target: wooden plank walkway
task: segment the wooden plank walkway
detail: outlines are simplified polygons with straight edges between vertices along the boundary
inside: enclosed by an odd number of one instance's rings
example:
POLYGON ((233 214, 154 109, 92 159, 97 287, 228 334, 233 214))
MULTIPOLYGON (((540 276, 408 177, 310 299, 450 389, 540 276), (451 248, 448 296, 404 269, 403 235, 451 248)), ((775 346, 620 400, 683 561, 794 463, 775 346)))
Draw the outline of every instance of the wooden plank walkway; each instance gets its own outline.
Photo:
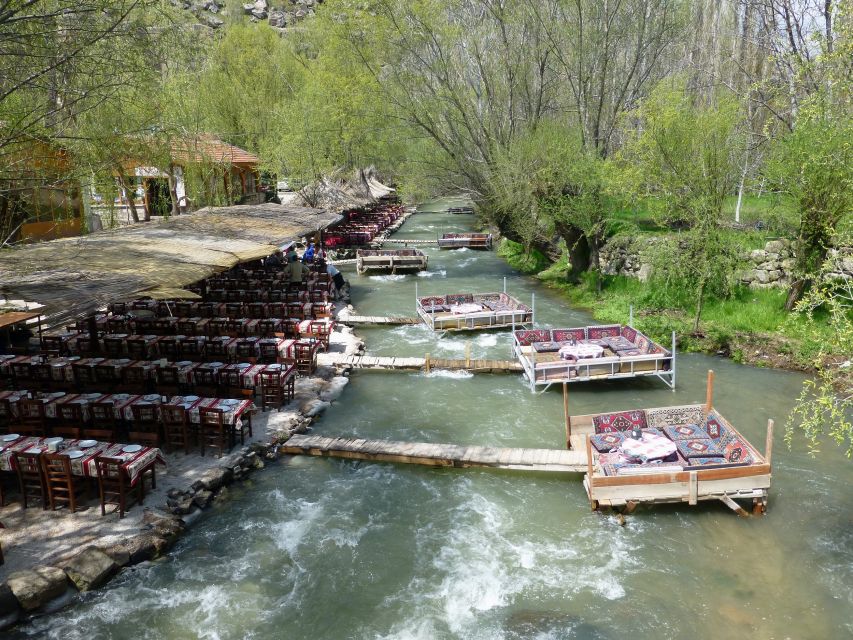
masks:
POLYGON ((318 456, 460 468, 481 467, 526 471, 570 473, 584 473, 587 469, 586 455, 582 452, 557 449, 517 448, 506 448, 362 439, 358 438, 330 437, 297 434, 292 436, 280 449, 287 454, 318 456))
POLYGON ((339 317, 338 322, 343 324, 352 325, 408 325, 419 324, 421 321, 419 317, 400 317, 392 316, 388 317, 382 316, 368 316, 351 315, 347 316, 339 317))
POLYGON ((438 239, 398 239, 389 237, 387 238, 374 240, 372 244, 376 244, 380 245, 387 244, 401 244, 405 246, 411 245, 416 246, 420 245, 425 246, 431 245, 432 246, 438 246, 438 239))
MULTIPOLYGON (((423 357, 386 357, 362 355, 348 355, 333 353, 319 353, 317 357, 318 365, 327 367, 344 366, 359 369, 394 370, 424 370, 427 366, 427 360, 423 357)), ((499 373, 520 372, 524 370, 518 361, 463 359, 448 359, 430 358, 428 367, 432 370, 465 370, 474 373, 499 373)))

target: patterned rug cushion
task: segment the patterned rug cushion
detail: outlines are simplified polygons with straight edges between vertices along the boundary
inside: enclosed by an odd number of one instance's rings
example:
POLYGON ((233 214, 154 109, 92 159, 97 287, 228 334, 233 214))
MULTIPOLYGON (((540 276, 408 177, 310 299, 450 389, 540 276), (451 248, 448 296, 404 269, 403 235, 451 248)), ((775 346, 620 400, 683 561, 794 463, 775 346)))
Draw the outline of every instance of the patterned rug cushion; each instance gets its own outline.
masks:
POLYGON ((546 342, 535 342, 531 345, 536 353, 553 352, 558 351, 560 347, 560 343, 552 341, 546 342))
POLYGON ((472 303, 473 301, 473 294, 467 293, 462 293, 458 294, 446 294, 446 304, 450 305, 472 303))
POLYGON ((641 351, 635 348, 619 350, 617 350, 616 353, 618 357, 627 357, 645 355, 641 351))
POLYGON ((634 341, 636 348, 640 350, 643 353, 647 353, 649 348, 650 348, 651 342, 647 337, 642 334, 638 332, 635 340, 634 341))
POLYGON ((746 444, 737 436, 729 432, 725 438, 721 441, 720 445, 723 451, 723 455, 727 462, 748 464, 753 462, 753 458, 746 444))
POLYGON ((614 337, 607 337, 603 339, 606 345, 615 351, 631 349, 636 349, 636 346, 625 338, 621 336, 614 337))
POLYGON ((664 427, 663 431, 667 437, 674 441, 692 439, 710 439, 704 429, 695 424, 683 424, 681 425, 664 427))
POLYGON ((696 457, 723 457, 723 450, 718 443, 706 438, 707 439, 693 439, 679 440, 675 441, 678 452, 685 458, 690 459, 696 457))
POLYGON ((515 332, 515 335, 521 345, 528 346, 535 342, 547 342, 551 341, 551 332, 547 329, 540 329, 538 330, 520 330, 515 332))
POLYGON ((594 435, 590 437, 590 442, 595 449, 600 452, 609 452, 619 447, 625 439, 625 435, 621 432, 608 432, 594 435))
POLYGON ((595 326, 587 327, 587 334, 589 339, 599 339, 607 337, 613 337, 620 336, 621 326, 619 325, 604 325, 602 326, 595 326))
POLYGON ((593 418, 593 422, 595 429, 595 433, 602 433, 624 431, 631 430, 635 425, 642 429, 647 427, 645 412, 641 410, 637 411, 629 411, 598 415, 593 418))
POLYGON ((446 304, 446 300, 444 296, 433 296, 421 298, 419 301, 424 307, 429 306, 438 306, 446 304))
POLYGON ((723 421, 715 411, 712 411, 707 417, 705 424, 705 430, 708 435, 708 437, 716 441, 720 441, 729 433, 728 429, 724 426, 723 421))
POLYGON ((632 327, 628 326, 622 326, 621 329, 620 335, 632 343, 635 341, 637 334, 637 330, 632 327))
POLYGON ((576 340, 585 340, 587 337, 585 328, 570 328, 568 329, 553 329, 552 334, 553 340, 558 342, 576 340))
POLYGON ((703 424, 703 410, 701 405, 681 407, 672 407, 652 409, 647 410, 647 421, 650 426, 661 428, 668 426, 674 426, 684 424, 703 424))

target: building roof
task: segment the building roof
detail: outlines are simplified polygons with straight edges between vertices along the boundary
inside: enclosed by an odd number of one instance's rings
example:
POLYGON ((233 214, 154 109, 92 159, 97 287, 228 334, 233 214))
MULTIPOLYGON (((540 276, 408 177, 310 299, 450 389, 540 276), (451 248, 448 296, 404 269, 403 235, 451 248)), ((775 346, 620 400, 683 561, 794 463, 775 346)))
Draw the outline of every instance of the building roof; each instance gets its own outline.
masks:
POLYGON ((209 208, 157 222, 133 225, 114 230, 96 232, 82 237, 56 240, 0 251, 0 293, 11 299, 20 299, 45 305, 40 310, 52 326, 93 313, 113 301, 126 301, 170 288, 178 289, 242 262, 267 256, 277 251, 280 245, 309 235, 341 220, 341 216, 319 209, 271 204, 209 208))
POLYGON ((248 165, 255 167, 261 163, 259 157, 245 150, 222 141, 212 136, 201 136, 194 138, 175 141, 172 146, 173 159, 179 161, 200 163, 207 162, 222 163, 236 165, 248 165))

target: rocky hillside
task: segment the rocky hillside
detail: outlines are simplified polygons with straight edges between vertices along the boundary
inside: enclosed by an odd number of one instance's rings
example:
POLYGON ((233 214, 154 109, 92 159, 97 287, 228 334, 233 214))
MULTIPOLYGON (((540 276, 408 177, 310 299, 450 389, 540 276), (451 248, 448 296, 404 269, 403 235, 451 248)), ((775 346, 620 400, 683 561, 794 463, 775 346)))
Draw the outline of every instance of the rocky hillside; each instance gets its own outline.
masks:
POLYGON ((194 15, 199 22, 213 29, 217 29, 223 26, 232 18, 241 18, 256 22, 267 21, 272 27, 282 30, 297 23, 303 19, 314 14, 314 8, 324 0, 257 0, 239 5, 239 9, 234 9, 234 4, 225 0, 171 0, 172 5, 183 9, 194 15), (230 15, 235 12, 239 15, 230 15))

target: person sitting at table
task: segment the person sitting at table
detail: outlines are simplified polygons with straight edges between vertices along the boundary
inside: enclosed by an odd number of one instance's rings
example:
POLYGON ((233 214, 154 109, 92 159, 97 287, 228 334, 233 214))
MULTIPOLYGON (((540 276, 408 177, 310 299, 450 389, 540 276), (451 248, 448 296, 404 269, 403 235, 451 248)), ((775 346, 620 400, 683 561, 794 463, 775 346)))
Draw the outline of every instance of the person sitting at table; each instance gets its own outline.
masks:
POLYGON ((343 296, 343 289, 347 284, 341 272, 332 264, 326 264, 326 272, 331 276, 334 287, 334 293, 335 299, 341 299, 343 296))
POLYGON ((304 253, 302 257, 302 262, 308 264, 312 262, 314 258, 315 252, 315 246, 314 242, 310 242, 308 249, 304 253))
POLYGON ((303 264, 299 261, 297 256, 293 255, 291 260, 284 269, 285 279, 289 282, 298 284, 302 282, 303 274, 303 264))
POLYGON ((285 265, 289 264, 290 262, 298 260, 298 255, 296 249, 295 243, 291 243, 287 250, 285 257, 285 265))
POLYGON ((272 269, 281 268, 284 264, 282 258, 281 253, 277 251, 270 256, 264 259, 264 266, 268 268, 274 268, 272 269))

